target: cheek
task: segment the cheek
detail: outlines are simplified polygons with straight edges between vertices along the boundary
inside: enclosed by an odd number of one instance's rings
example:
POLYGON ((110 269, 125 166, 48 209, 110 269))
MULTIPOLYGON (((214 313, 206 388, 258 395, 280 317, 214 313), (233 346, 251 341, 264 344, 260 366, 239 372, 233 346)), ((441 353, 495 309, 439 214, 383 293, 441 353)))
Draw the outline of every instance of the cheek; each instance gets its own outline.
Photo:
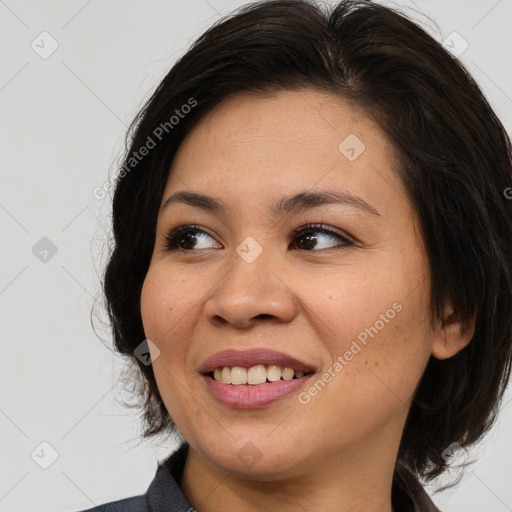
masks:
POLYGON ((403 275, 391 272, 373 273, 371 279, 344 279, 342 288, 326 282, 319 293, 309 299, 310 304, 317 304, 309 319, 315 326, 318 338, 324 342, 332 360, 332 365, 324 370, 330 375, 324 375, 333 391, 327 399, 333 401, 331 410, 336 410, 342 400, 349 410, 356 411, 363 416, 368 414, 368 406, 372 406, 374 412, 381 410, 383 416, 409 403, 430 356, 431 347, 430 332, 428 326, 428 298, 422 277, 415 274, 406 282, 403 275))
POLYGON ((152 352, 153 369, 160 389, 163 382, 165 388, 172 386, 172 376, 177 376, 184 368, 188 346, 184 332, 186 325, 189 320, 186 312, 191 310, 190 297, 183 293, 183 284, 177 282, 164 273, 155 271, 150 269, 142 286, 140 304, 143 327, 146 337, 158 348, 159 352, 157 358, 152 352))
POLYGON ((198 289, 182 278, 178 279, 172 277, 180 273, 160 269, 157 264, 154 268, 150 267, 143 284, 140 303, 142 320, 146 336, 157 344, 161 344, 165 349, 166 340, 181 339, 173 334, 177 330, 182 329, 182 325, 192 311, 199 298, 193 291, 198 289))
POLYGON ((187 410, 193 410, 198 405, 191 398, 189 393, 184 392, 183 385, 179 382, 184 382, 189 370, 187 366, 190 334, 194 324, 194 305, 199 299, 185 290, 190 290, 182 280, 177 281, 171 277, 177 273, 162 272, 150 267, 141 291, 141 314, 146 337, 156 345, 161 353, 154 359, 152 355, 154 373, 159 391, 167 409, 173 419, 182 419, 187 410))
POLYGON ((383 338, 390 327, 402 321, 403 314, 397 310, 403 309, 401 299, 404 295, 401 289, 383 273, 376 275, 375 271, 349 275, 343 271, 336 275, 331 274, 327 276, 317 277, 307 285, 302 281, 302 288, 308 290, 308 295, 303 298, 304 303, 309 304, 306 309, 310 311, 309 320, 315 327, 319 339, 324 341, 333 359, 344 354, 350 348, 352 341, 356 341, 364 348, 373 339, 383 338))
POLYGON ((153 272, 149 270, 142 287, 140 303, 142 320, 145 333, 147 337, 158 344, 162 337, 162 334, 172 322, 172 318, 175 312, 171 295, 166 289, 161 280, 156 278, 153 272))

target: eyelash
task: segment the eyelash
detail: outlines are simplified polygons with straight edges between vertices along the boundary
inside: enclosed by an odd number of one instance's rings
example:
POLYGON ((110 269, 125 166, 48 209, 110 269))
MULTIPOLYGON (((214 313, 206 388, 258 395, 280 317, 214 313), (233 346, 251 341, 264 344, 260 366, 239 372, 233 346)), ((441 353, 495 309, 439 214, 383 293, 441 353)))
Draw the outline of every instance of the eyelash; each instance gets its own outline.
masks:
MULTIPOLYGON (((183 225, 173 229, 165 236, 164 245, 165 249, 169 251, 194 252, 198 249, 183 249, 178 246, 178 241, 181 236, 188 233, 203 233, 213 238, 196 224, 189 225, 183 225)), ((354 246, 354 242, 350 239, 331 229, 325 228, 323 224, 314 224, 308 223, 293 231, 293 237, 294 239, 305 234, 312 233, 321 233, 338 240, 342 243, 343 248, 354 246)), ((333 249, 340 250, 335 247, 331 247, 323 250, 329 250, 333 249)), ((320 252, 313 250, 309 251, 305 250, 307 252, 320 252)))

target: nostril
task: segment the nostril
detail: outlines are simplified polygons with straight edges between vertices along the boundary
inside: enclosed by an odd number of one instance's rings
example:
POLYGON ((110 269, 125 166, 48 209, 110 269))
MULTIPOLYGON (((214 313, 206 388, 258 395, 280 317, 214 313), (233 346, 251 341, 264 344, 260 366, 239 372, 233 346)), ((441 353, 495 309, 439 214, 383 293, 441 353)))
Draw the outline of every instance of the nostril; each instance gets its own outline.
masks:
POLYGON ((273 315, 267 314, 260 314, 255 317, 255 318, 264 319, 269 319, 273 318, 273 315))

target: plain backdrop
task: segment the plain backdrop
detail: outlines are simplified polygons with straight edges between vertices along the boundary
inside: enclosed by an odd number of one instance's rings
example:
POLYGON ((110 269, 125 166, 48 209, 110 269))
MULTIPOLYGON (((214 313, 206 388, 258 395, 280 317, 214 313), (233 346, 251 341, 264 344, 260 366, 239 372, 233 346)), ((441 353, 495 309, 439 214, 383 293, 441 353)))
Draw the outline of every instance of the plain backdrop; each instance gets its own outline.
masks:
MULTIPOLYGON (((0 509, 4 512, 61 512, 77 510, 145 492, 159 462, 175 448, 175 442, 139 442, 140 424, 137 412, 118 405, 124 393, 117 381, 122 367, 110 348, 108 327, 98 333, 107 340, 103 344, 91 327, 90 312, 100 288, 99 277, 104 266, 110 219, 109 195, 99 200, 94 193, 115 170, 126 129, 133 116, 179 56, 215 20, 247 2, 230 0, 104 0, 0 0, 0 141, 1 184, 0 191, 0 325, 1 331, 0 386, 0 509)), ((440 42, 450 37, 463 62, 475 77, 508 130, 512 131, 512 0, 417 0, 392 3, 414 18, 440 42)), ((511 460, 512 452, 512 393, 508 393, 497 424, 473 455, 479 458, 453 491, 434 495, 434 500, 444 512, 503 512, 512 510, 511 460)))

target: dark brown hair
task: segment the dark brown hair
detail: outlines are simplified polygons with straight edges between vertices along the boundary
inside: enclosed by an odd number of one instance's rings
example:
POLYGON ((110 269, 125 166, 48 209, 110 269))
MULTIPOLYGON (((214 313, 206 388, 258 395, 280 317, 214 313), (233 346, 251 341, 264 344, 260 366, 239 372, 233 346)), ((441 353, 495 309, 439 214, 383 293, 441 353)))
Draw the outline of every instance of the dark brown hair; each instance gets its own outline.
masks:
POLYGON ((398 158, 396 171, 404 184, 411 203, 418 214, 431 270, 431 323, 442 320, 443 305, 450 301, 464 326, 476 314, 476 329, 469 346, 445 361, 431 358, 417 390, 402 437, 397 466, 425 478, 434 478, 447 467, 443 451, 454 442, 464 448, 476 442, 493 424, 510 371, 512 338, 512 203, 503 192, 512 186, 511 143, 502 125, 472 77, 460 63, 418 25, 389 8, 366 1, 344 0, 326 12, 306 0, 270 0, 247 5, 208 29, 173 66, 131 125, 123 169, 115 184, 113 203, 113 248, 104 277, 104 291, 116 349, 131 360, 137 369, 144 417, 144 438, 175 430, 158 390, 152 368, 135 356, 134 351, 146 338, 141 320, 140 293, 154 247, 157 216, 172 160, 183 138, 206 113, 229 96, 245 90, 260 93, 309 88, 343 98, 375 119, 392 141, 398 158), (154 146, 135 162, 133 155, 152 140, 154 146))

